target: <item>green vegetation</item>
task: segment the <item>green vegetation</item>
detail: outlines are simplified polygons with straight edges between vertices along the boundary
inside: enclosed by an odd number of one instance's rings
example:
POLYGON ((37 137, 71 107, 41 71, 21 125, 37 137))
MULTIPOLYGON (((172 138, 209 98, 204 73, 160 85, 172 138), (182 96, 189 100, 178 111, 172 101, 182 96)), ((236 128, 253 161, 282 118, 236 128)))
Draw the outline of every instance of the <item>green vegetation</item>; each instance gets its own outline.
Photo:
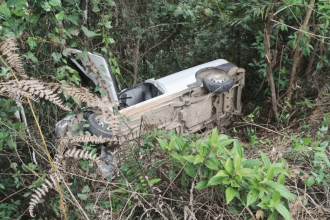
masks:
MULTIPOLYGON (((84 159, 78 160, 68 159, 70 170, 61 170, 67 177, 60 183, 65 209, 61 208, 60 194, 54 189, 37 204, 35 219, 65 219, 85 219, 155 219, 329 219, 328 185, 330 180, 329 139, 330 110, 329 46, 330 2, 326 0, 225 0, 167 0, 163 1, 147 0, 143 1, 115 0, 12 0, 0 1, 0 83, 15 79, 13 71, 21 81, 25 76, 56 85, 61 82, 88 88, 101 97, 98 86, 94 88, 87 85, 67 60, 68 48, 76 48, 83 51, 83 57, 88 52, 98 54, 106 58, 121 89, 151 78, 158 78, 180 70, 220 58, 226 59, 247 70, 246 83, 243 93, 243 116, 237 116, 225 134, 219 134, 218 129, 192 134, 177 134, 156 128, 151 131, 144 129, 134 143, 124 143, 118 156, 119 162, 116 178, 112 180, 98 176, 92 161, 84 159), (7 50, 1 47, 10 41, 15 42, 17 49, 7 50)), ((84 105, 74 96, 62 94, 65 106, 74 110, 68 113, 45 99, 35 100, 30 106, 26 100, 22 100, 27 123, 17 118, 20 108, 8 93, 2 93, 0 84, 0 125, 0 219, 30 219, 28 208, 31 194, 44 183, 50 166, 40 133, 32 113, 33 109, 51 156, 57 153, 53 143, 55 123, 67 115, 79 112, 84 105), (38 163, 33 163, 33 149, 38 163)), ((96 145, 85 145, 84 150, 99 150, 96 145)), ((124 115, 119 121, 125 122, 124 115)))

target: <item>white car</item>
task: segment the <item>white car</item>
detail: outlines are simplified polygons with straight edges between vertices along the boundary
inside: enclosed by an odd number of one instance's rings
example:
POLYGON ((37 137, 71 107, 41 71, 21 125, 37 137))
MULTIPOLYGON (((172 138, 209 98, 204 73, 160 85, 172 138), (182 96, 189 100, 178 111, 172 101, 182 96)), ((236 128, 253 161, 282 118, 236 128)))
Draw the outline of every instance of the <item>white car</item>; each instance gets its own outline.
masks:
MULTIPOLYGON (((219 59, 190 68, 167 76, 159 79, 149 79, 144 82, 119 91, 107 61, 103 57, 94 54, 88 53, 89 61, 78 61, 72 58, 71 60, 76 66, 80 73, 85 75, 97 85, 101 86, 100 93, 105 92, 107 95, 105 102, 117 103, 120 108, 120 113, 128 118, 130 122, 121 124, 120 129, 120 136, 124 136, 130 132, 138 131, 143 127, 156 127, 167 129, 174 129, 178 132, 192 132, 209 130, 216 126, 220 129, 231 123, 233 115, 241 114, 241 95, 245 80, 245 70, 237 67, 233 64, 223 59, 219 59)), ((105 137, 113 137, 109 127, 105 128, 102 120, 96 120, 97 113, 89 112, 89 114, 84 114, 89 123, 88 129, 92 134, 101 135, 105 137)), ((72 117, 59 122, 56 126, 56 130, 57 136, 64 131, 67 123, 72 117)), ((71 49, 71 54, 81 55, 82 51, 71 49)))

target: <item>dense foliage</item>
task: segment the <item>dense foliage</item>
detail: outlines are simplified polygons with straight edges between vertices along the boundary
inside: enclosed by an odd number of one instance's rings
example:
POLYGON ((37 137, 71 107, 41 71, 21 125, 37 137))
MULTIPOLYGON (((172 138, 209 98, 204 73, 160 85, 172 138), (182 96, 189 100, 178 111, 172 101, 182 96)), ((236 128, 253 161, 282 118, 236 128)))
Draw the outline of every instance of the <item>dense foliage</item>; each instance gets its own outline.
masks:
MULTIPOLYGON (((127 146, 118 178, 113 182, 94 177, 92 170, 93 163, 83 159, 75 166, 81 171, 71 171, 73 184, 70 188, 90 218, 100 215, 101 210, 107 210, 113 218, 123 219, 140 217, 178 219, 220 217, 254 219, 263 216, 273 220, 282 215, 285 219, 300 218, 290 204, 304 208, 309 215, 316 215, 313 208, 318 203, 318 209, 330 209, 328 202, 323 200, 328 196, 329 169, 330 163, 328 158, 329 92, 329 42, 330 2, 326 0, 288 0, 284 1, 250 0, 145 0, 141 1, 119 0, 0 0, 0 46, 10 39, 16 42, 26 75, 47 82, 55 83, 63 80, 79 86, 86 86, 79 75, 65 59, 68 53, 67 47, 102 55, 106 58, 121 89, 151 78, 158 78, 183 69, 220 58, 226 59, 247 70, 245 91, 243 98, 245 118, 238 118, 249 126, 240 134, 239 127, 230 129, 231 135, 241 139, 233 139, 214 130, 212 135, 181 135, 159 130, 144 133, 134 146, 127 146), (262 138, 257 136, 260 126, 265 126, 279 135, 280 139, 262 138), (298 171, 299 178, 294 178, 288 167, 298 171), (322 198, 310 192, 327 193, 322 198), (274 157, 273 149, 279 152, 280 156, 274 157), (297 168, 299 164, 306 164, 305 169, 297 168)), ((27 216, 28 196, 42 183, 49 165, 38 128, 31 112, 32 106, 52 155, 56 150, 51 147, 55 123, 68 114, 46 100, 24 106, 27 122, 27 126, 15 116, 20 109, 11 98, 0 98, 0 218, 16 219, 27 216), (36 153, 38 164, 33 163, 32 148, 36 153)), ((59 204, 59 194, 55 191, 43 201, 38 210, 38 218, 63 218, 59 204)), ((1 49, 1 64, 0 81, 4 82, 13 77, 8 55, 1 49)), ((84 218, 81 209, 71 200, 67 189, 63 188, 65 194, 69 197, 66 205, 68 219, 84 218)), ((63 96, 66 106, 78 112, 81 107, 76 99, 63 96)), ((90 149, 96 146, 85 146, 90 149)))

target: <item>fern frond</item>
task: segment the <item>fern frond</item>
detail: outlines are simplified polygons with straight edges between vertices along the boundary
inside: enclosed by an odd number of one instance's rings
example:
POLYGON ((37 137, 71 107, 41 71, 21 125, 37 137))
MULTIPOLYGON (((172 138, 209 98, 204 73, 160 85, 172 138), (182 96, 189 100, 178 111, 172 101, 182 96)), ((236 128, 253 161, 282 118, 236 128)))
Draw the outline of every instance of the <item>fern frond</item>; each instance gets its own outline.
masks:
POLYGON ((0 46, 0 50, 5 57, 5 55, 7 56, 6 61, 10 67, 14 69, 18 76, 22 77, 23 79, 27 79, 28 77, 25 73, 23 66, 23 64, 21 61, 20 56, 18 52, 19 48, 15 47, 18 45, 13 39, 14 38, 9 38, 3 42, 0 46))
POLYGON ((63 84, 62 87, 64 94, 75 97, 77 99, 82 102, 87 104, 89 106, 95 106, 96 103, 102 103, 101 99, 96 95, 91 93, 88 89, 81 87, 79 88, 69 84, 63 84))
POLYGON ((119 116, 121 115, 115 115, 115 114, 111 109, 114 105, 114 103, 113 103, 109 105, 103 105, 99 106, 100 109, 102 113, 102 115, 96 117, 96 121, 97 120, 100 118, 102 118, 104 122, 110 126, 111 131, 113 134, 117 134, 118 131, 120 126, 119 121, 119 116))
POLYGON ((19 102, 25 104, 29 103, 28 102, 27 97, 23 97, 16 95, 12 93, 4 92, 6 93, 0 93, 0 96, 6 97, 19 102))
POLYGON ((93 135, 80 135, 78 136, 70 137, 69 140, 71 143, 87 143, 102 144, 107 143, 112 144, 116 144, 118 143, 118 139, 115 136, 111 138, 105 138, 101 136, 93 135))
POLYGON ((56 189, 57 187, 57 181, 59 181, 59 179, 57 175, 53 173, 54 174, 49 174, 48 179, 45 179, 44 182, 41 187, 37 188, 34 193, 34 194, 31 195, 31 197, 29 205, 29 212, 31 217, 35 217, 35 215, 33 213, 34 209, 43 196, 45 196, 47 192, 49 192, 50 189, 56 189))
POLYGON ((98 162, 102 159, 96 155, 98 154, 93 154, 92 150, 87 151, 85 150, 80 150, 76 148, 72 148, 74 149, 70 149, 65 153, 65 157, 71 157, 75 159, 79 159, 78 158, 82 159, 93 160, 94 162, 98 162))
POLYGON ((0 95, 2 94, 4 96, 8 97, 15 96, 18 94, 23 98, 27 98, 31 99, 36 102, 38 102, 39 98, 43 98, 49 101, 63 109, 67 111, 71 111, 72 110, 64 105, 63 105, 62 101, 58 94, 55 93, 50 89, 43 83, 38 81, 39 80, 22 80, 18 81, 14 80, 11 80, 7 82, 0 83, 0 95))

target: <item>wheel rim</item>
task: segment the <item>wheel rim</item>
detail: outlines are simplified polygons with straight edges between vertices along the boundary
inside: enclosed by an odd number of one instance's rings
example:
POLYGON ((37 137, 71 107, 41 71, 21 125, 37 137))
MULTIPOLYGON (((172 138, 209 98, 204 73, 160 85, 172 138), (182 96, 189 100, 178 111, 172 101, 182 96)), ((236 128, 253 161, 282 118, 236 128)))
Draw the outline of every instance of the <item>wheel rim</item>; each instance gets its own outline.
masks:
MULTIPOLYGON (((99 118, 101 119, 97 119, 97 124, 101 127, 103 128, 106 124, 103 119, 99 118)), ((110 130, 110 126, 108 125, 109 126, 105 129, 108 131, 110 130)))
POLYGON ((209 78, 209 80, 215 83, 222 83, 227 81, 228 80, 227 77, 219 74, 214 74, 216 75, 211 75, 209 78))

